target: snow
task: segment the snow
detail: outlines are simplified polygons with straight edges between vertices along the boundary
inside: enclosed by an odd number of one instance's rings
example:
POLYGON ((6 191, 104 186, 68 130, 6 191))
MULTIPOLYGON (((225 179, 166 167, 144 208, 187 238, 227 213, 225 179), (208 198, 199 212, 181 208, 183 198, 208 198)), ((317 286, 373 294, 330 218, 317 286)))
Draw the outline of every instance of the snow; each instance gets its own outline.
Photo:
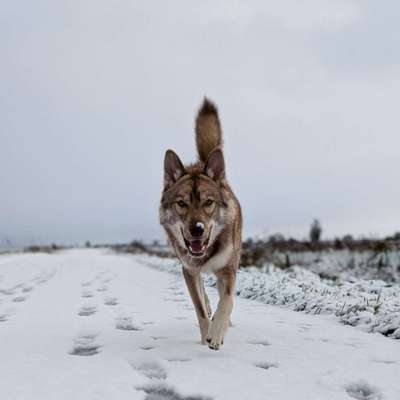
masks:
MULTIPOLYGON (((296 266, 283 270, 271 265, 262 269, 254 268, 247 268, 239 270, 237 277, 236 294, 241 297, 258 301, 267 304, 287 306, 293 310, 316 314, 332 314, 339 318, 341 322, 358 327, 367 332, 378 332, 390 337, 400 340, 400 285, 379 280, 357 279, 348 275, 343 271, 339 273, 341 277, 334 280, 328 279, 323 279, 315 273, 296 266)), ((135 258, 145 265, 161 270, 176 274, 180 273, 180 265, 176 260, 144 255, 135 258)), ((211 276, 207 276, 205 281, 207 285, 213 287, 216 280, 211 276)))
POLYGON ((332 280, 351 280, 356 279, 379 280, 383 280, 387 282, 395 282, 400 283, 400 251, 396 250, 390 251, 362 251, 364 252, 345 250, 330 250, 318 252, 298 252, 278 253, 274 255, 275 259, 282 265, 285 261, 284 257, 288 256, 290 261, 294 265, 299 265, 323 277, 326 277, 332 280))
MULTIPOLYGON (((162 259, 154 269, 155 260, 141 256, 120 256, 101 249, 71 250, 53 254, 28 254, 0 257, 0 341, 0 399, 41 399, 108 400, 112 399, 183 400, 219 399, 286 400, 400 399, 400 360, 399 343, 380 334, 368 333, 340 323, 335 316, 295 312, 288 308, 238 297, 234 308, 233 321, 222 350, 215 352, 200 344, 194 313, 182 279, 175 267, 174 274, 162 272, 157 268, 172 268, 172 261, 162 259)), ((217 300, 216 289, 208 288, 214 307, 217 300)), ((255 278, 252 270, 246 278, 239 273, 240 282, 255 278)))

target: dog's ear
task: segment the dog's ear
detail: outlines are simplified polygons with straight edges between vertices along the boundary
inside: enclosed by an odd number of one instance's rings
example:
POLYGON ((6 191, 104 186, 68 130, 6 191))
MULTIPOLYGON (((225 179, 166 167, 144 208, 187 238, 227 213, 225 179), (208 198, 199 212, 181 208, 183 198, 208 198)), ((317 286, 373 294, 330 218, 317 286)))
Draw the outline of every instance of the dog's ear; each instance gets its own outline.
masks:
POLYGON ((209 155, 206 163, 204 169, 205 174, 209 176, 213 180, 217 181, 223 177, 225 173, 225 166, 223 154, 221 148, 215 148, 209 155))
POLYGON ((185 170, 183 165, 179 158, 175 152, 171 150, 167 150, 165 154, 164 163, 164 186, 166 187, 171 185, 177 181, 181 177, 185 174, 185 170))

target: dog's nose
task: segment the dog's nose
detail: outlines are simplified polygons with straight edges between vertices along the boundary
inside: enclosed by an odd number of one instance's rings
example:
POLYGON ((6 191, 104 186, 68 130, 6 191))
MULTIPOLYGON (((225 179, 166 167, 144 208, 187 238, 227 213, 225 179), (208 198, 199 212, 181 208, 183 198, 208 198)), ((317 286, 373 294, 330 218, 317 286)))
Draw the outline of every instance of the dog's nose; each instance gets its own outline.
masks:
POLYGON ((203 223, 201 222, 197 222, 191 227, 190 232, 193 237, 200 237, 202 236, 204 232, 204 228, 205 228, 203 223))

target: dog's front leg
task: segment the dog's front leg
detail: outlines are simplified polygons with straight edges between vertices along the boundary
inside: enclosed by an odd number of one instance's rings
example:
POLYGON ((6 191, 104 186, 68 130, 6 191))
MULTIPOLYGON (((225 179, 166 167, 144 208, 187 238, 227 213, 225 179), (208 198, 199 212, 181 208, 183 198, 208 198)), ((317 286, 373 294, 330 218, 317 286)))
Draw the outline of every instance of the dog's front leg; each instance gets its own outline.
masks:
POLYGON ((204 288, 202 286, 202 278, 199 272, 192 272, 183 267, 183 273, 195 310, 198 320, 200 329, 201 337, 201 343, 206 345, 206 338, 209 328, 210 323, 208 314, 203 293, 204 288))
POLYGON ((208 345, 211 349, 218 350, 223 343, 224 336, 229 325, 233 306, 233 296, 235 281, 235 272, 228 270, 226 271, 220 271, 215 275, 217 275, 220 298, 217 309, 214 315, 209 328, 207 338, 208 345))

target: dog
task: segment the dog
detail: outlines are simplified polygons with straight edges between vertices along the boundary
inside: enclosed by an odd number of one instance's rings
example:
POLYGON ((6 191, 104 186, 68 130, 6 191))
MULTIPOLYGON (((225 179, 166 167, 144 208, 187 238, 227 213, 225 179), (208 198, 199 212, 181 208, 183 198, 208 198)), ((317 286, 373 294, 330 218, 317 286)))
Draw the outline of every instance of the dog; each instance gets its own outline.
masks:
POLYGON ((226 179, 224 158, 222 150, 222 134, 217 107, 213 102, 205 98, 198 112, 195 124, 195 136, 198 155, 198 162, 184 166, 176 153, 170 149, 166 151, 164 162, 164 185, 160 207, 160 222, 166 233, 170 243, 182 265, 183 275, 198 318, 202 344, 207 344, 211 349, 218 350, 222 346, 232 313, 234 290, 242 243, 241 236, 242 224, 241 207, 226 179), (213 316, 201 273, 210 272, 216 274, 219 296, 219 303, 213 316))

